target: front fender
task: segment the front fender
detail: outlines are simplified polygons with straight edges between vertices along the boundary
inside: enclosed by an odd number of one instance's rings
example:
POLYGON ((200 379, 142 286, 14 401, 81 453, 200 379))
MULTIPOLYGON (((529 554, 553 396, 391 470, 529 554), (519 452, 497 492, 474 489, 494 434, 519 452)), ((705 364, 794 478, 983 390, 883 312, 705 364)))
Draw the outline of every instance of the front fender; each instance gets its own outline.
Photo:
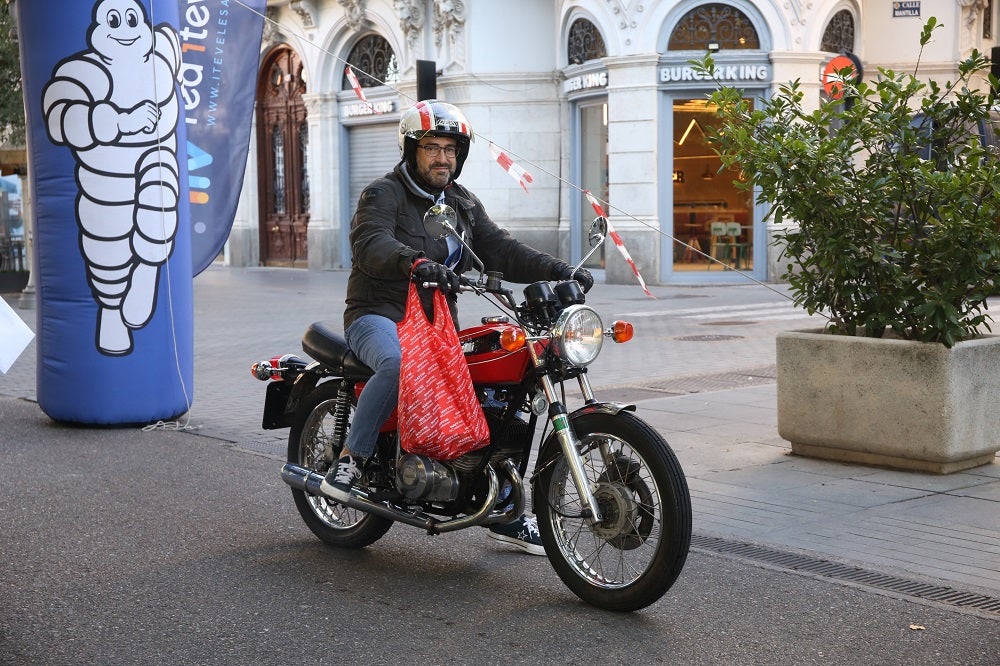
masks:
POLYGON ((627 411, 636 412, 636 405, 623 403, 611 402, 592 402, 585 405, 569 414, 570 421, 579 416, 596 413, 615 415, 623 411, 627 411))

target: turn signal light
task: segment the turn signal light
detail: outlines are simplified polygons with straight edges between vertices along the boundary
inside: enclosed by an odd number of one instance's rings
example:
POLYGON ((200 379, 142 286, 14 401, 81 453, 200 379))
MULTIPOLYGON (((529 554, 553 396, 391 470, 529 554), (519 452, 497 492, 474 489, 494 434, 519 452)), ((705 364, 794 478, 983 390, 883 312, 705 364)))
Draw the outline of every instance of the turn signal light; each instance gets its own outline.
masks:
POLYGON ((526 336, 524 330, 519 327, 510 327, 504 329, 500 335, 500 346, 507 351, 512 352, 516 351, 524 347, 526 342, 526 336))
POLYGON ((617 320, 612 323, 611 330, 611 337, 614 342, 619 343, 623 343, 631 340, 635 331, 631 323, 624 321, 617 320))

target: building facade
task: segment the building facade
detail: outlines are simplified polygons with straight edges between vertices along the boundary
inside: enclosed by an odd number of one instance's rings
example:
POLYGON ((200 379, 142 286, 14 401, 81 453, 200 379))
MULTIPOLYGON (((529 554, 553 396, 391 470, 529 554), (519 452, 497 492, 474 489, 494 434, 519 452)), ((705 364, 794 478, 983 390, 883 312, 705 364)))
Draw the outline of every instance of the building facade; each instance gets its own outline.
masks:
MULTIPOLYGON (((241 204, 224 256, 227 264, 289 266, 320 270, 350 266, 349 223, 361 188, 398 162, 397 124, 400 113, 417 100, 417 63, 433 62, 437 97, 462 107, 478 135, 460 179, 482 199, 491 216, 519 239, 576 263, 585 255, 593 211, 582 192, 589 189, 602 203, 643 277, 650 283, 776 281, 781 275, 766 208, 732 185, 738 174, 724 173, 704 138, 714 118, 704 99, 713 82, 700 80, 688 62, 712 50, 722 81, 742 87, 747 98, 759 104, 780 84, 798 78, 809 96, 820 101, 823 69, 836 54, 852 53, 870 79, 880 66, 911 72, 917 63, 919 30, 930 15, 944 25, 920 58, 920 75, 941 79, 955 78, 957 61, 976 48, 989 54, 996 44, 994 0, 581 0, 269 0, 257 87, 256 125, 241 204), (532 175, 525 190, 491 158, 492 142, 532 175), (368 103, 360 101, 344 69, 352 65, 368 103), (713 255, 735 271, 707 260, 696 250, 713 255)), ((632 270, 610 244, 587 262, 616 284, 634 281, 632 270)))

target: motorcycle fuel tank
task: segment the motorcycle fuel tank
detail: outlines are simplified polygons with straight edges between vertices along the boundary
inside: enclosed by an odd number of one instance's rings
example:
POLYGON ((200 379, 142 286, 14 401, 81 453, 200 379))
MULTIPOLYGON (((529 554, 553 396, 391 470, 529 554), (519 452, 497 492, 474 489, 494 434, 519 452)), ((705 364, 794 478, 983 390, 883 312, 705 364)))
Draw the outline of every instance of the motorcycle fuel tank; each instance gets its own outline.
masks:
POLYGON ((506 329, 515 327, 510 324, 488 324, 465 329, 459 333, 459 338, 465 358, 468 364, 473 384, 519 384, 524 377, 527 367, 531 360, 527 348, 522 348, 512 352, 503 348, 500 343, 501 333, 506 329))

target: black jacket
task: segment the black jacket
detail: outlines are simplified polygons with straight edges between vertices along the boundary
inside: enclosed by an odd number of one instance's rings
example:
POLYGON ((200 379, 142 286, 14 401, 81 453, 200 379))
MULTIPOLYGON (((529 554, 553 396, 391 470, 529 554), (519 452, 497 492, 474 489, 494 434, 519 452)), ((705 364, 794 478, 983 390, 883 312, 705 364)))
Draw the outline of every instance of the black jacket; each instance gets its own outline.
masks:
MULTIPOLYGON (((446 240, 429 237, 424 230, 423 215, 435 202, 435 197, 414 183, 402 161, 393 171, 371 183, 362 193, 351 226, 352 270, 348 280, 344 324, 345 329, 363 314, 379 314, 399 323, 403 318, 411 265, 416 258, 425 257, 443 264, 448 253, 446 240)), ((445 189, 445 202, 458 213, 458 229, 489 271, 500 271, 506 281, 525 283, 559 278, 568 267, 566 263, 516 240, 491 220, 479 199, 464 187, 454 182, 445 189)), ((460 274, 472 268, 474 263, 465 251, 455 272, 460 274)), ((457 321, 456 294, 448 294, 453 317, 457 321)))

